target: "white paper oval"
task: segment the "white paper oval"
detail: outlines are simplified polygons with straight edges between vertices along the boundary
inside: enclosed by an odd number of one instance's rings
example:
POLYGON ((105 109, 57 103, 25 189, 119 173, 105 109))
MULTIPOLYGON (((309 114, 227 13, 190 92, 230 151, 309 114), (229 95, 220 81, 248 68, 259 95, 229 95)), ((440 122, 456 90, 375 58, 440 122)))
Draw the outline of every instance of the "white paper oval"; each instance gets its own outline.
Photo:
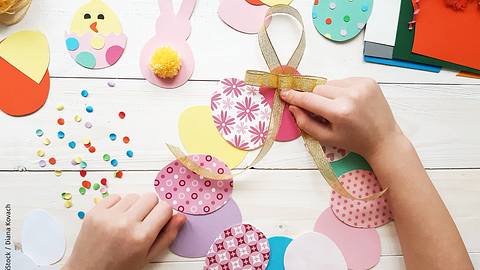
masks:
POLYGON ((348 270, 347 265, 344 257, 334 242, 324 235, 316 232, 310 232, 302 235, 292 241, 287 248, 285 253, 284 262, 285 270, 323 269, 334 270, 348 270))
POLYGON ((61 260, 64 256, 66 244, 65 241, 65 236, 63 227, 57 220, 52 217, 44 210, 37 209, 30 212, 25 219, 22 229, 22 249, 24 253, 32 259, 35 264, 40 265, 51 265, 61 260))

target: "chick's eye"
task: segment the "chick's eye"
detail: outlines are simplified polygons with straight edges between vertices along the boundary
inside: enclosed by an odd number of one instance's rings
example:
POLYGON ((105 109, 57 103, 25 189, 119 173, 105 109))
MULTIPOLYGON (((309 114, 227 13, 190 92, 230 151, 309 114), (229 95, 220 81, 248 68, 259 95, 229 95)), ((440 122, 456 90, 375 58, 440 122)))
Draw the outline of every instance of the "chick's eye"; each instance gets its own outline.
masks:
POLYGON ((98 19, 103 20, 104 20, 104 15, 103 14, 99 14, 97 17, 98 19))
POLYGON ((91 19, 91 15, 89 13, 85 13, 87 14, 84 14, 84 19, 91 19))

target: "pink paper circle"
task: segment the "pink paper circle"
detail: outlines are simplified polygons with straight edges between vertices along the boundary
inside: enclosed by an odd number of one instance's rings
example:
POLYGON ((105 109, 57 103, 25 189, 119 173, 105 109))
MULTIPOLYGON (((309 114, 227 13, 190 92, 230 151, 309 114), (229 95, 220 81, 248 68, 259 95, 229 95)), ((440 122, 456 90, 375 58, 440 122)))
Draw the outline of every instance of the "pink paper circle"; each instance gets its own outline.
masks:
POLYGON ((242 222, 241 212, 234 200, 230 199, 225 206, 215 212, 208 215, 204 215, 200 216, 196 215, 186 215, 187 220, 179 232, 175 240, 170 247, 170 250, 174 253, 182 257, 195 258, 205 257, 211 244, 220 233, 226 228, 242 222))
POLYGON ((270 255, 270 249, 268 241, 264 234, 251 225, 249 224, 238 224, 223 231, 212 244, 205 260, 204 270, 221 269, 260 269, 265 270, 268 264, 270 255))
POLYGON ((334 146, 322 146, 322 148, 324 152, 327 159, 331 162, 337 161, 344 158, 349 152, 346 150, 342 148, 334 146))
POLYGON ((260 93, 258 87, 247 86, 244 81, 236 78, 227 78, 220 82, 219 89, 214 92, 211 98, 211 107, 213 120, 216 127, 224 139, 237 148, 243 150, 253 150, 262 146, 266 139, 268 132, 271 110, 270 106, 265 99, 260 93))
MULTIPOLYGON (((377 199, 365 202, 344 197, 332 190, 331 201, 331 207, 335 216, 346 224, 358 228, 372 228, 381 226, 393 220, 393 216, 387 203, 387 199, 383 196, 377 199)), ((373 194, 382 190, 380 185, 373 172, 365 170, 356 170, 343 174, 339 179, 342 185, 352 194, 360 198, 373 194)))
POLYGON ((376 229, 362 229, 356 228, 346 225, 337 219, 330 208, 327 208, 318 218, 314 227, 314 231, 325 235, 331 239, 335 243, 342 253, 347 263, 348 269, 353 270, 363 270, 372 268, 379 262, 381 251, 380 239, 376 229))
MULTIPOLYGON (((218 181, 204 178, 194 173, 185 167, 177 160, 175 160, 163 168, 158 174, 154 182, 155 188, 160 198, 169 203, 172 207, 180 212, 196 215, 202 215, 211 213, 219 209, 225 205, 229 199, 231 195, 233 187, 233 179, 218 181)), ((190 158, 201 166, 215 171, 220 174, 230 174, 229 168, 221 161, 209 155, 191 155, 190 158)))

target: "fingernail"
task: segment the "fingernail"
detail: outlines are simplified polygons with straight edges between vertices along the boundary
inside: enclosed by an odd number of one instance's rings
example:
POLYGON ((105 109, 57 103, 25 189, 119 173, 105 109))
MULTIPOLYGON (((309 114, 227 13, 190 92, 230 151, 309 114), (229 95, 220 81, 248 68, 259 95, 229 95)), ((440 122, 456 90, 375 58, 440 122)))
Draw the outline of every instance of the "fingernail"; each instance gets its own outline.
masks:
POLYGON ((281 91, 281 97, 283 98, 287 98, 290 92, 290 90, 284 90, 286 89, 282 90, 281 91))

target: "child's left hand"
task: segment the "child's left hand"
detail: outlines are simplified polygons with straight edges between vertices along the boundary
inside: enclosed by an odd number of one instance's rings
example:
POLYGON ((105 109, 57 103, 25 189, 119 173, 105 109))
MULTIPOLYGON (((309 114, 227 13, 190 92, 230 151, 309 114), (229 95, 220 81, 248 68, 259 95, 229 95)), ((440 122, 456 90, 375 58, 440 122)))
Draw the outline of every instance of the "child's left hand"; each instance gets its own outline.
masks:
POLYGON ((175 239, 178 232, 187 219, 181 214, 173 215, 173 211, 167 203, 160 201, 155 193, 149 193, 141 196, 134 194, 129 194, 122 198, 117 195, 112 195, 102 201, 88 213, 85 219, 71 256, 62 270, 90 269, 101 270, 135 270, 143 268, 147 263, 167 249, 175 239))

